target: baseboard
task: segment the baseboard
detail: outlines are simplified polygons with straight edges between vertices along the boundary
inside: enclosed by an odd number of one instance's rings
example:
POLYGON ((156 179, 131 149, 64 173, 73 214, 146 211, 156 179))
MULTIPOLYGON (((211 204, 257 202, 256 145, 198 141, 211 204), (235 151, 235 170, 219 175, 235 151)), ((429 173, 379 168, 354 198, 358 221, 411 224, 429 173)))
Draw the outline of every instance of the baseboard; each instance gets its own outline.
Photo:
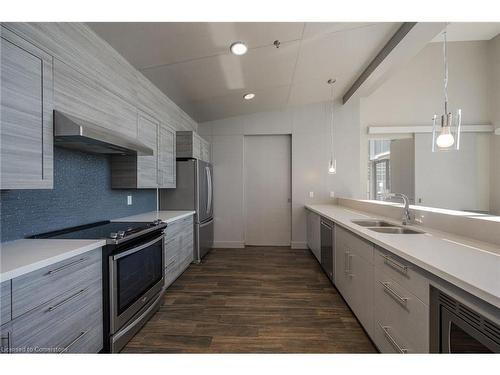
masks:
POLYGON ((294 249, 308 249, 307 242, 297 241, 292 241, 291 244, 291 248, 294 249))
POLYGON ((244 248, 245 246, 244 242, 242 241, 214 241, 213 248, 244 248))

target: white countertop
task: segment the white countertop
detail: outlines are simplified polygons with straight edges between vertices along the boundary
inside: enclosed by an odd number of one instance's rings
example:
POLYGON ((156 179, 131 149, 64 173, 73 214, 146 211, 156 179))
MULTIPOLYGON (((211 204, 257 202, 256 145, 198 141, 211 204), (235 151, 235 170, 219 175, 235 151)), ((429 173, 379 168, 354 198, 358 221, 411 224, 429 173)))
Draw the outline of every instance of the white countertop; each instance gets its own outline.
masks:
MULTIPOLYGON (((107 243, 105 240, 46 239, 45 239, 21 239, 0 244, 0 282, 6 281, 25 274, 103 246, 107 243)), ((154 211, 150 212, 111 220, 114 221, 137 222, 151 222, 157 219, 170 223, 188 216, 194 215, 195 211, 154 211)))
POLYGON ((0 282, 6 281, 11 279, 50 265, 95 249, 104 246, 106 242, 105 240, 75 240, 53 239, 21 239, 0 244, 0 282))
POLYGON ((195 214, 195 211, 152 211, 150 212, 144 213, 126 217, 114 219, 111 221, 136 222, 140 222, 142 221, 147 222, 151 222, 158 219, 168 224, 175 221, 195 214))
POLYGON ((473 240, 447 233, 416 225, 407 227, 426 232, 425 234, 385 234, 372 231, 351 222, 351 220, 371 218, 380 219, 400 225, 395 220, 339 206, 327 204, 323 205, 307 205, 306 208, 327 218, 402 258, 468 292, 500 308, 500 247, 491 244, 473 240))

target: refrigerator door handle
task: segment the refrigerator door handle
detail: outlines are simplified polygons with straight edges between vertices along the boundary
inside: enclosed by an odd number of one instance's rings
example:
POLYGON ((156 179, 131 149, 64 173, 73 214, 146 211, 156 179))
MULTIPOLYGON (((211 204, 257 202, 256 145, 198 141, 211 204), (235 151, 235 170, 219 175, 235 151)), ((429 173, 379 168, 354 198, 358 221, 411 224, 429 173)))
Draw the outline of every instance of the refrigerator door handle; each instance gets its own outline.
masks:
POLYGON ((212 185, 211 172, 209 166, 205 167, 207 180, 208 189, 207 194, 208 194, 207 205, 207 214, 209 214, 211 209, 212 201, 212 185))

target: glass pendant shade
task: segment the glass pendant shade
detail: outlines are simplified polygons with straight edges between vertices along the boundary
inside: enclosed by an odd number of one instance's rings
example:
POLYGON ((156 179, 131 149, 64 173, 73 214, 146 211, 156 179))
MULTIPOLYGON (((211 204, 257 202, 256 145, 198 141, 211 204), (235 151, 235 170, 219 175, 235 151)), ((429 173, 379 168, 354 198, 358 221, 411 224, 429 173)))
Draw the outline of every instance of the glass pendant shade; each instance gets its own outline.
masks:
POLYGON ((461 111, 459 108, 455 117, 450 113, 441 116, 441 121, 438 120, 438 116, 434 115, 433 119, 432 140, 432 152, 459 150, 460 146, 461 120, 461 111))
POLYGON ((447 49, 447 34, 446 29, 443 33, 443 47, 444 69, 444 113, 438 121, 438 115, 433 115, 432 142, 432 152, 446 151, 459 150, 460 146, 461 120, 461 109, 458 109, 455 117, 453 117, 452 113, 448 111, 448 72, 447 49))
POLYGON ((336 174, 337 169, 336 166, 336 159, 332 159, 334 158, 330 159, 328 171, 329 174, 336 174))

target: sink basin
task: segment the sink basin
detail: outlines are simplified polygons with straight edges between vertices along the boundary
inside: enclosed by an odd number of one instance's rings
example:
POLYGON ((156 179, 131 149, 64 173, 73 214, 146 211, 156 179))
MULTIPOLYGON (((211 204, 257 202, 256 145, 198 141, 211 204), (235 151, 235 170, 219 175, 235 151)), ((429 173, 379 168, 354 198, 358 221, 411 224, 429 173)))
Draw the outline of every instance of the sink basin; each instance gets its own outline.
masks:
POLYGON ((396 227, 392 226, 394 227, 381 227, 367 228, 369 229, 376 232, 390 234, 424 234, 424 232, 417 231, 412 229, 400 227, 396 227))
POLYGON ((396 225, 394 224, 389 223, 385 221, 377 220, 352 220, 352 222, 363 227, 396 227, 396 225))

